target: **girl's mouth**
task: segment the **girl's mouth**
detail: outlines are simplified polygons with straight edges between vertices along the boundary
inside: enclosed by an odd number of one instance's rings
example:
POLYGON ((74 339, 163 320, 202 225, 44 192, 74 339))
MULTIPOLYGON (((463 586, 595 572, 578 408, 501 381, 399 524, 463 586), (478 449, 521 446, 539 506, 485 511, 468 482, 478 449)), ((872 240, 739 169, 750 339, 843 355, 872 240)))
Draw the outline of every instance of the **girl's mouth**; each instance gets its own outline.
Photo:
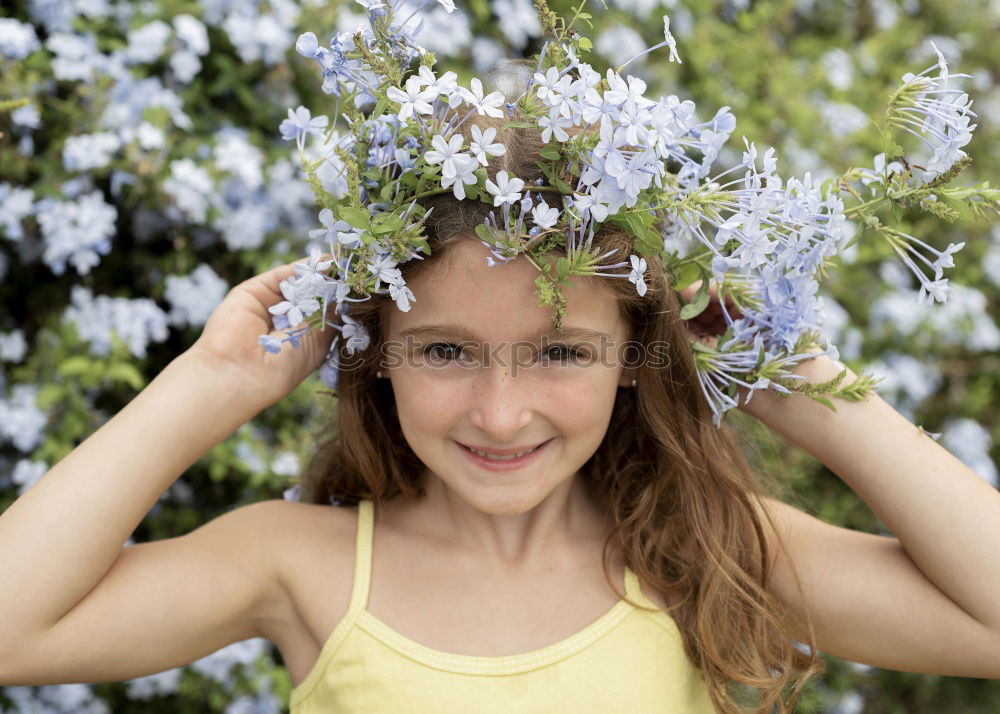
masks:
POLYGON ((464 454, 476 465, 491 471, 505 471, 517 469, 535 461, 553 440, 554 438, 540 444, 527 452, 516 455, 497 457, 487 456, 481 452, 477 452, 459 442, 455 442, 464 454))

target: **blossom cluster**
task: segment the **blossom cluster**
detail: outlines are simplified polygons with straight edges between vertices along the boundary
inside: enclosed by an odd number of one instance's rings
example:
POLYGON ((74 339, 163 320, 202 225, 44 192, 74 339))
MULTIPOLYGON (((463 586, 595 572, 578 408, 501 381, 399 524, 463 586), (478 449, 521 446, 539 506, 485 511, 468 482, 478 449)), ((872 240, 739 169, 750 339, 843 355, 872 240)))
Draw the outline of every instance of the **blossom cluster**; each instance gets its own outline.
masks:
MULTIPOLYGON (((273 309, 275 330, 286 330, 286 337, 260 336, 262 346, 276 352, 285 341, 297 345, 303 331, 327 322, 326 307, 333 304, 341 324, 321 373, 328 387, 336 387, 342 336, 353 335, 349 355, 368 340, 347 317, 350 302, 388 293, 404 312, 416 298, 406 285, 400 264, 421 257, 423 212, 413 198, 448 191, 458 200, 486 200, 495 209, 478 230, 490 267, 533 252, 543 236, 562 237, 569 262, 557 275, 542 271, 542 303, 554 305, 557 328, 562 315, 561 285, 573 274, 626 278, 644 295, 647 259, 662 258, 669 271, 687 265, 677 290, 700 277, 703 284, 685 318, 705 309, 709 281, 740 297, 740 316, 725 315, 729 328, 715 351, 695 348, 702 389, 719 424, 723 413, 736 405, 735 388, 787 391, 796 388, 782 377, 819 347, 836 358, 837 348, 816 342, 825 315, 818 287, 828 265, 851 236, 840 185, 778 175, 775 149, 759 150, 744 137, 743 162, 715 174, 712 169, 737 122, 727 106, 719 108, 710 120, 699 120, 694 102, 673 96, 646 97, 647 82, 621 71, 650 52, 666 46, 670 61, 681 62, 668 16, 663 17, 664 40, 601 74, 579 56, 589 43, 562 38, 546 41, 537 57, 537 69, 518 97, 489 90, 475 77, 464 87, 451 70, 438 74, 416 41, 422 23, 394 19, 399 3, 357 0, 367 11, 368 25, 354 33, 336 32, 326 47, 310 31, 297 38, 296 51, 319 65, 324 93, 335 96, 333 117, 313 116, 305 106, 290 109, 280 128, 283 138, 296 141, 306 172, 325 166, 324 159, 308 159, 307 144, 320 142, 338 162, 338 178, 357 181, 360 203, 351 202, 343 190, 322 200, 321 229, 310 234, 326 238, 331 258, 321 262, 319 253, 281 287, 285 300, 273 309), (494 130, 462 126, 475 114, 535 125, 547 147, 541 157, 552 161, 547 184, 528 185, 505 170, 487 174, 492 158, 507 152, 494 130), (594 245, 595 230, 609 220, 625 228, 635 240, 635 254, 616 257, 594 245), (576 185, 567 184, 556 164, 568 167, 576 185), (342 114, 351 130, 341 134, 337 127, 342 114), (686 253, 671 248, 681 243, 690 247, 686 253), (352 155, 368 159, 352 165, 352 155), (311 324, 292 330, 309 317, 311 324)), ((946 86, 952 76, 940 51, 937 64, 917 75, 907 74, 890 103, 890 123, 917 135, 935 152, 920 180, 928 184, 952 167, 974 128, 967 95, 946 86)), ((879 231, 922 282, 921 300, 946 301, 948 286, 942 272, 962 243, 940 251, 899 230, 880 226, 879 231), (935 278, 927 279, 911 256, 931 265, 935 278)), ((881 174, 857 169, 851 178, 866 185, 878 184, 881 174)), ((871 385, 861 379, 852 392, 836 392, 842 396, 863 394, 871 385)))

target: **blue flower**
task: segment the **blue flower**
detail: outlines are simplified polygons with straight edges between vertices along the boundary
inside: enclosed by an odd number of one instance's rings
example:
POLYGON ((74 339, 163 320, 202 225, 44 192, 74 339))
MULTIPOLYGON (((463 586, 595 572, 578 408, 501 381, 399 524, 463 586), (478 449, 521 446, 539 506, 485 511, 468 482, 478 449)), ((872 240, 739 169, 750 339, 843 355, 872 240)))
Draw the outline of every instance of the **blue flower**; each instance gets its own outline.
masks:
POLYGON ((401 311, 406 312, 410 311, 410 301, 415 301, 415 297, 409 287, 402 281, 396 283, 391 283, 389 287, 390 297, 396 302, 397 306, 401 311))
POLYGON ((311 32, 307 32, 300 35, 297 40, 295 46, 297 53, 310 59, 315 59, 320 56, 321 52, 316 35, 311 32))
POLYGON ((318 248, 313 247, 307 263, 294 263, 294 270, 303 291, 307 290, 317 294, 322 294, 326 290, 327 279, 323 272, 329 270, 334 260, 321 260, 322 254, 318 248))
POLYGON ((268 335, 261 335, 258 339, 259 343, 264 347, 266 351, 273 354, 277 354, 281 352, 282 344, 282 340, 278 338, 268 335))
POLYGON ((285 279, 279 285, 285 300, 268 308, 269 312, 273 315, 283 315, 287 317, 291 326, 297 325, 320 307, 319 302, 311 295, 304 295, 299 292, 296 283, 293 279, 285 279))
POLYGON ((301 148, 306 135, 321 135, 327 127, 329 119, 326 115, 312 117, 308 108, 300 105, 296 110, 288 109, 288 118, 282 121, 279 128, 283 139, 288 140, 294 139, 298 141, 301 148))
POLYGON ((340 315, 344 323, 342 327, 336 326, 346 340, 345 347, 349 355, 353 355, 357 351, 363 351, 368 348, 370 341, 370 336, 365 327, 353 319, 348 314, 344 313, 340 315))
POLYGON ((536 205, 532 210, 532 217, 536 227, 541 228, 550 228, 554 226, 559 219, 560 213, 558 209, 550 206, 543 200, 536 205))
POLYGON ((320 379, 324 385, 330 389, 336 389, 339 382, 339 354, 338 349, 340 337, 336 336, 333 341, 325 360, 319 372, 320 379))

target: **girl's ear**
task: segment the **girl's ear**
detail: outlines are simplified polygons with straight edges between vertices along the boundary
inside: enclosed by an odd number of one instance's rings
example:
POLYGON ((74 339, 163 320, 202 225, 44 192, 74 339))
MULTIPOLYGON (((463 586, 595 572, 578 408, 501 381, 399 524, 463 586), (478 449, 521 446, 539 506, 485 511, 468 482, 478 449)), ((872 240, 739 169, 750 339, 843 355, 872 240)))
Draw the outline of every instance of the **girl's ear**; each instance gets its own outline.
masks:
POLYGON ((618 386, 627 388, 631 388, 633 385, 633 381, 637 376, 638 369, 633 367, 634 368, 624 368, 618 382, 618 386))

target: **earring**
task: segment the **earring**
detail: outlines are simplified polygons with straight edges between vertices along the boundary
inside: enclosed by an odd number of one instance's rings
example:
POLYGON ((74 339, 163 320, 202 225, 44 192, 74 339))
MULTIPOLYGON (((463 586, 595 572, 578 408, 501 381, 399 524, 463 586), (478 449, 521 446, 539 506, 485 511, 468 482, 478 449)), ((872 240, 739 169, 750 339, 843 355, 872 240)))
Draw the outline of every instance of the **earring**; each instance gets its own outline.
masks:
POLYGON ((378 378, 382 378, 382 373, 380 370, 376 372, 377 379, 378 378))
POLYGON ((635 378, 633 378, 631 382, 631 385, 633 388, 636 387, 637 383, 637 379, 635 378))

